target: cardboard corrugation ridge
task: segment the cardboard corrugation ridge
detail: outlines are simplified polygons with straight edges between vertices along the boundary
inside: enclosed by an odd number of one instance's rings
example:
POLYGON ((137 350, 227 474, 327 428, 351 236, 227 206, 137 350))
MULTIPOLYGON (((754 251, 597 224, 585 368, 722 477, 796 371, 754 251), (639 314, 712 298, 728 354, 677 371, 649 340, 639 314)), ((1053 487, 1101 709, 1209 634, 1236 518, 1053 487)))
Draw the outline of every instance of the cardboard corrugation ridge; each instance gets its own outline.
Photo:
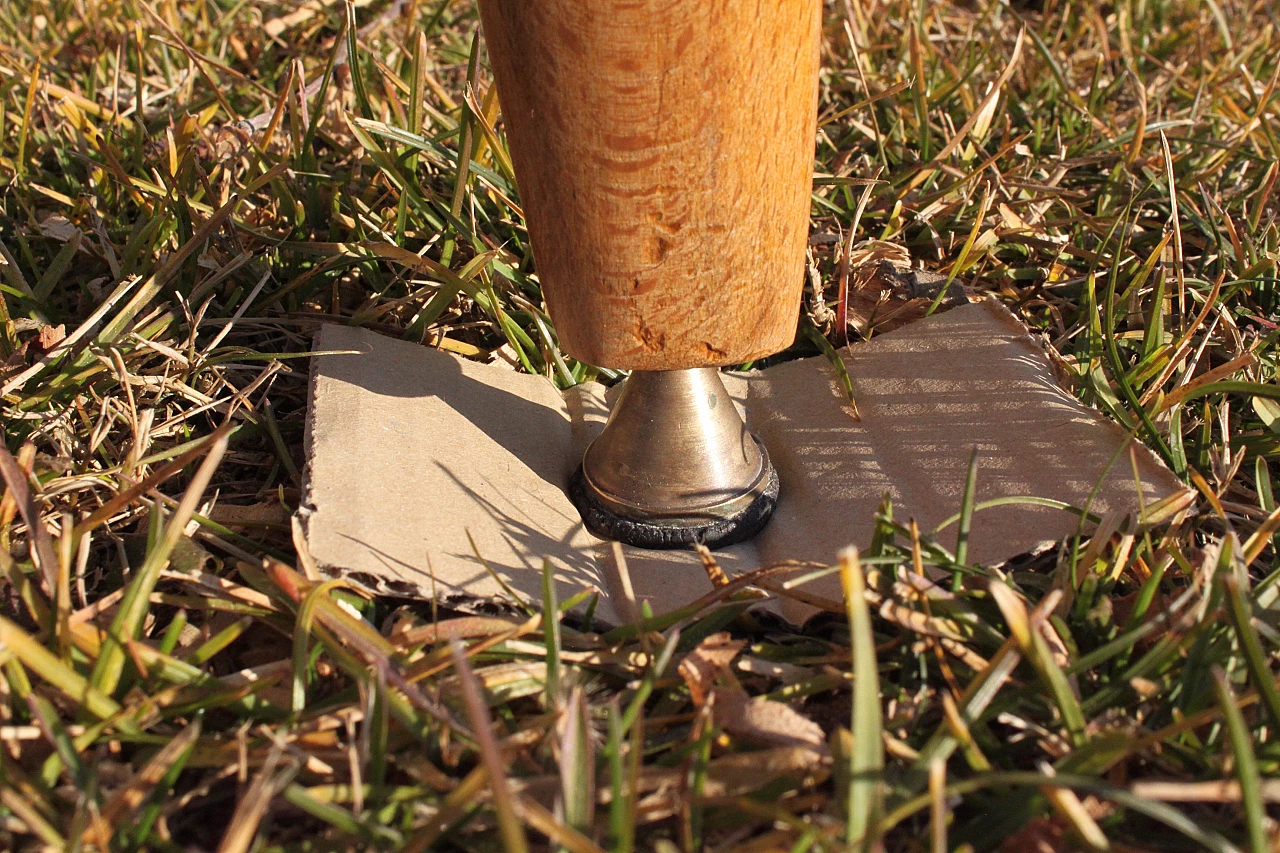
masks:
MULTIPOLYGON (((1020 334, 1025 345, 1035 356, 1044 360, 1060 389, 1066 394, 1063 367, 1047 352, 1045 342, 1003 303, 994 297, 990 297, 982 302, 991 313, 1020 334)), ((1195 495, 1195 490, 1181 483, 1177 476, 1158 455, 1137 437, 1133 437, 1132 444, 1134 451, 1142 457, 1146 463, 1166 476, 1168 484, 1189 503, 1195 495)), ((1084 403, 1072 395, 1068 395, 1076 404, 1090 411, 1098 422, 1123 433, 1124 428, 1108 417, 1096 407, 1084 403)))
MULTIPOLYGON (((316 395, 316 387, 320 377, 322 356, 314 356, 310 357, 307 385, 307 406, 308 416, 305 420, 303 444, 304 452, 304 462, 301 474, 301 487, 299 507, 294 514, 305 542, 310 540, 309 525, 314 512, 314 506, 312 498, 313 480, 312 470, 314 458, 314 434, 316 427, 316 419, 311 416, 316 395)), ((326 567, 329 571, 335 567, 326 567)))
MULTIPOLYGON (((1119 523, 1139 509, 1127 447, 1132 447, 1146 503, 1170 496, 1187 502, 1191 494, 1150 451, 1097 411, 1064 392, 1056 381, 1048 357, 1025 326, 998 302, 987 300, 932 317, 842 351, 862 417, 854 419, 830 367, 821 359, 783 363, 750 379, 749 424, 760 435, 782 475, 783 493, 772 525, 756 540, 759 561, 765 565, 787 559, 829 561, 843 544, 867 545, 874 528, 873 516, 886 493, 891 499, 896 520, 916 519, 924 536, 959 510, 971 452, 979 449, 977 501, 1028 495, 1084 507, 1098 479, 1103 479, 1093 511, 1119 523)), ((976 512, 969 547, 969 560, 992 566, 1089 529, 1067 511, 1023 504, 990 507, 976 512)), ((804 591, 839 604, 842 593, 833 577, 806 584, 804 591)), ((799 622, 812 611, 785 601, 782 613, 799 622)), ((954 523, 935 537, 943 548, 955 545, 954 523)))

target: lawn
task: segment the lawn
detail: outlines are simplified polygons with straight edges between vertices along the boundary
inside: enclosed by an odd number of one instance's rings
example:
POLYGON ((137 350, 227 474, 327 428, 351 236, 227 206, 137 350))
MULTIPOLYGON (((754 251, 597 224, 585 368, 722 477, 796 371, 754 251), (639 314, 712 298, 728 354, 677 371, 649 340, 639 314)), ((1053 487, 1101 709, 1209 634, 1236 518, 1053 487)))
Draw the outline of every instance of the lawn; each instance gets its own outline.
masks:
POLYGON ((716 586, 691 606, 607 631, 574 618, 544 619, 557 602, 517 602, 501 615, 466 615, 321 582, 295 545, 310 337, 321 322, 344 322, 545 376, 559 386, 620 377, 562 355, 543 305, 473 3, 452 0, 8 0, 0 6, 0 390, 5 441, 0 471, 0 848, 24 851, 614 850, 1271 850, 1280 837, 1280 705, 1280 523, 1270 461, 1280 455, 1280 8, 1268 0, 968 0, 836 0, 827 3, 811 237, 810 291, 793 356, 858 337, 839 324, 858 294, 858 258, 894 254, 1005 303, 1038 334, 1072 393, 1130 430, 1196 491, 1196 502, 1149 532, 1114 524, 1000 568, 969 565, 951 541, 928 541, 885 505, 864 551, 829 555, 850 606, 797 628, 748 611, 764 586, 785 595, 786 565, 716 586))

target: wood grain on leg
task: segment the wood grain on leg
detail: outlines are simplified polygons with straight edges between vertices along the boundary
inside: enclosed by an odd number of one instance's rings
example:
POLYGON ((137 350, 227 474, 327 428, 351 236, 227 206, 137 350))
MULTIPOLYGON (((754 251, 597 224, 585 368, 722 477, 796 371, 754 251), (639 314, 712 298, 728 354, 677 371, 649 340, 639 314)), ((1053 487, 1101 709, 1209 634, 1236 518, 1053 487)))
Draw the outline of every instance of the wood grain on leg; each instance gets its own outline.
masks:
POLYGON ((820 0, 480 0, 482 20, 536 262, 548 306, 565 350, 578 359, 605 367, 652 370, 737 363, 776 352, 792 342, 801 297, 814 146, 820 30, 820 0))

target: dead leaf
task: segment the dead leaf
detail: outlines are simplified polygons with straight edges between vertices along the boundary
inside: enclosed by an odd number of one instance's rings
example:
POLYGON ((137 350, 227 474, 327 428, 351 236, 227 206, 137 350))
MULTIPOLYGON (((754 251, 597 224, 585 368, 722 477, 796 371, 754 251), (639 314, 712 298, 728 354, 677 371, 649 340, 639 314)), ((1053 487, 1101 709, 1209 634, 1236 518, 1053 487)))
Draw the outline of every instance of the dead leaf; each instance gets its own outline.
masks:
POLYGON ((739 687, 718 687, 713 690, 713 718, 732 734, 765 745, 809 748, 821 753, 826 750, 824 733, 819 725, 782 702, 773 701, 762 697, 751 698, 739 687))
POLYGON ((51 214, 40 222, 39 229, 42 236, 65 243, 77 238, 82 234, 81 230, 61 214, 51 214))
MULTIPOLYGON (((946 281, 946 276, 913 268, 910 255, 903 246, 878 240, 868 240, 856 245, 850 253, 851 277, 848 296, 848 321, 864 338, 876 333, 887 332, 923 318, 946 281)), ((960 283, 952 280, 941 303, 940 309, 968 303, 969 299, 960 283)))
POLYGON ((821 727, 786 704, 761 697, 751 698, 730 671, 730 664, 747 643, 732 639, 728 633, 722 632, 706 637, 679 665, 679 672, 686 682, 695 705, 701 707, 710 702, 714 722, 731 734, 757 743, 775 746, 799 747, 825 752, 825 739, 821 727))
POLYGON ((721 632, 707 637, 680 662, 678 670, 688 685, 694 704, 700 707, 705 703, 720 672, 727 671, 731 662, 746 644, 745 641, 733 640, 727 632, 721 632))
POLYGON ((289 511, 277 500, 250 505, 218 504, 209 512, 211 519, 221 524, 232 527, 249 526, 279 526, 288 525, 290 518, 289 511))
POLYGON ((40 327, 36 342, 39 349, 46 353, 52 349, 59 343, 66 338, 65 324, 60 324, 56 326, 44 325, 40 327))
POLYGON ((3 364, 7 372, 11 371, 15 373, 26 367, 27 363, 26 357, 31 341, 25 339, 3 364))

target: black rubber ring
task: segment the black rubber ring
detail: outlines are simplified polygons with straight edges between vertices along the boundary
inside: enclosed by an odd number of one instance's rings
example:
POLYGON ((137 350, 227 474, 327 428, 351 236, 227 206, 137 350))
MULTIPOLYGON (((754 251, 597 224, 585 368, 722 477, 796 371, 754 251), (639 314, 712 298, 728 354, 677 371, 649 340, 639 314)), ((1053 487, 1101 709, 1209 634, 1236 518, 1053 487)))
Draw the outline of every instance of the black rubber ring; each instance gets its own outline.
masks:
POLYGON ((579 511, 586 528, 599 538, 617 541, 640 548, 655 550, 690 549, 697 543, 714 550, 750 539, 766 525, 776 506, 780 485, 776 470, 770 465, 769 478, 764 490, 746 509, 734 516, 715 520, 702 527, 675 527, 621 517, 601 506, 587 491, 581 465, 569 480, 569 496, 579 511))

